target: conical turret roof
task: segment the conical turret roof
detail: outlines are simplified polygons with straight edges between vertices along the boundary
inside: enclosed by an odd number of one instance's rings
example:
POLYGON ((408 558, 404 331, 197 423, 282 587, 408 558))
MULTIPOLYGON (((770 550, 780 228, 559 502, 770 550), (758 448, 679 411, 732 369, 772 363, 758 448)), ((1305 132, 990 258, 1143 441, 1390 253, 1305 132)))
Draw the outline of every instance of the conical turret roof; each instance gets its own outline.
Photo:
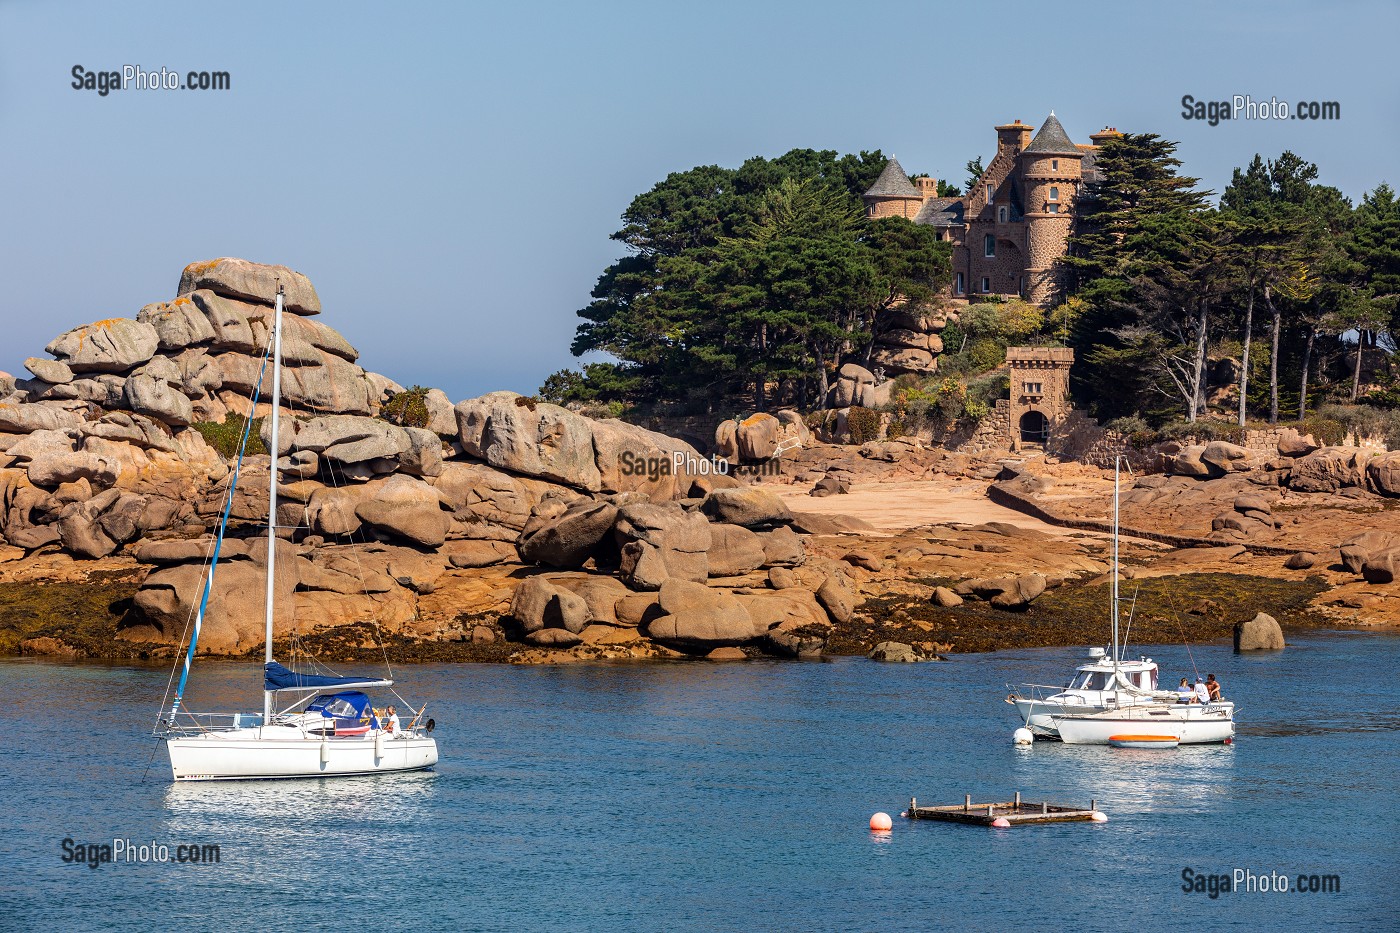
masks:
POLYGON ((1052 112, 1042 125, 1029 145, 1023 151, 1027 153, 1034 153, 1064 155, 1081 155, 1082 153, 1070 139, 1061 124, 1052 112))
POLYGON ((891 157, 877 180, 865 193, 864 197, 921 199, 922 195, 912 183, 896 158, 891 157))

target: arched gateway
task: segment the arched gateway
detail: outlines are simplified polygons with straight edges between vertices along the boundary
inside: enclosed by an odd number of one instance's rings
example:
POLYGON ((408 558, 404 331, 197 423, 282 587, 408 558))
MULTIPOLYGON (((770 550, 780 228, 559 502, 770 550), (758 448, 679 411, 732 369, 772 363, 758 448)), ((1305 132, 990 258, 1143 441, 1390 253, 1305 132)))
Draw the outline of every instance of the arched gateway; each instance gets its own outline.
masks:
POLYGON ((1020 442, 1024 445, 1032 445, 1043 446, 1049 437, 1049 422, 1047 418, 1042 412, 1032 410, 1024 413, 1019 420, 1019 426, 1020 442))

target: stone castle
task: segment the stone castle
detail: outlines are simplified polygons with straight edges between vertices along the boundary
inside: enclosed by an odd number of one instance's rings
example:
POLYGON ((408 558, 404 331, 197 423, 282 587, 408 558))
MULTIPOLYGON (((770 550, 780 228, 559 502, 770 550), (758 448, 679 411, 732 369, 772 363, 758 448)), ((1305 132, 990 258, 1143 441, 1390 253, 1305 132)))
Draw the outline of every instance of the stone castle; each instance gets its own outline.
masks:
POLYGON ((1103 141, 1122 134, 1112 127, 1091 135, 1092 145, 1074 144, 1052 111, 1038 131, 1019 120, 997 127, 997 152, 974 185, 960 198, 937 197, 937 180, 924 175, 911 180, 894 157, 863 197, 869 219, 897 216, 936 228, 941 239, 954 243, 952 297, 959 300, 975 296, 1016 296, 1050 307, 1062 298, 1063 285, 1056 261, 1065 254, 1082 185, 1097 181, 1095 155, 1103 141))

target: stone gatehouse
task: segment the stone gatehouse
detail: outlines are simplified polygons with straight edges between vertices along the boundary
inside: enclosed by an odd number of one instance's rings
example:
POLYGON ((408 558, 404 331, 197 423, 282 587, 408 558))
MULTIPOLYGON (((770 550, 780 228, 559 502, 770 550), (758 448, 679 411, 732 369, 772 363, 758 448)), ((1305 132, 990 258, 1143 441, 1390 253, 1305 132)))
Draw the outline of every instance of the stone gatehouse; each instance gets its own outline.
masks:
POLYGON ((1069 395, 1069 375, 1074 359, 1074 350, 1062 347, 1013 347, 1007 349, 1006 360, 1010 380, 1008 422, 1010 447, 1014 452, 1030 448, 1043 448, 1053 432, 1064 422, 1071 410, 1069 395))

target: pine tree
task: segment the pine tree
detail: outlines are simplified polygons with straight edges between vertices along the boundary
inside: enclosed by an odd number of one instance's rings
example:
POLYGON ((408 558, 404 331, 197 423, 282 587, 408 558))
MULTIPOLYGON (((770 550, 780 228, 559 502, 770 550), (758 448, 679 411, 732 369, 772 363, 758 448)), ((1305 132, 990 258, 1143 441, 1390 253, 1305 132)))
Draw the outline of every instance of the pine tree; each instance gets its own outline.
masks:
MULTIPOLYGON (((1079 216, 1063 264, 1072 275, 1073 289, 1086 306, 1069 337, 1085 364, 1076 368, 1076 389, 1099 415, 1113 416, 1148 410, 1156 404, 1151 397, 1198 396, 1212 306, 1217 297, 1218 252, 1207 248, 1219 235, 1202 220, 1210 193, 1196 188, 1197 179, 1179 174, 1174 144, 1154 134, 1128 134, 1108 140, 1097 154, 1098 181, 1086 186, 1078 202, 1079 216), (1208 287, 1192 295, 1193 275, 1209 269, 1208 287), (1139 387, 1131 396, 1116 389, 1128 384, 1139 387), (1142 382, 1151 378, 1151 393, 1142 382)), ((1194 419, 1197 405, 1187 401, 1188 417, 1194 419)))

